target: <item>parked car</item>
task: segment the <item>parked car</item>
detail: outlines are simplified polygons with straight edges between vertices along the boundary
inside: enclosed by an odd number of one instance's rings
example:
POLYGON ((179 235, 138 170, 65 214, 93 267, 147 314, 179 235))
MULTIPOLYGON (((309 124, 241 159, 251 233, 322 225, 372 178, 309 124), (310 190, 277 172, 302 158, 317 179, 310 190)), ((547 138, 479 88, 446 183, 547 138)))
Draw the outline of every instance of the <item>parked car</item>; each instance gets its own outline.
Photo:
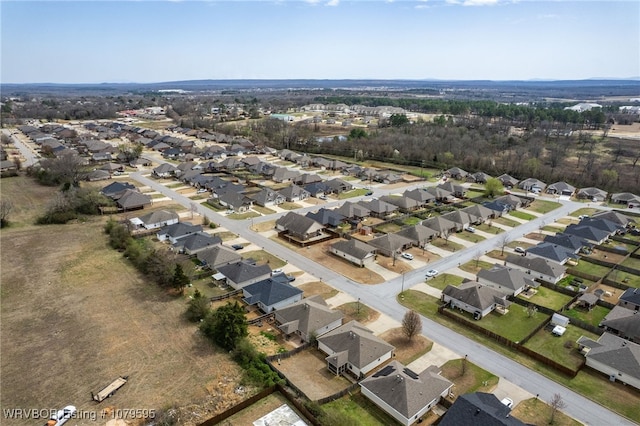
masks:
POLYGON ((470 227, 470 226, 466 228, 467 231, 473 233, 475 233, 476 229, 474 227, 470 227))
POLYGON ((373 191, 367 191, 365 195, 368 196, 369 196, 373 195, 373 191))
POLYGON ((322 200, 327 200, 327 196, 323 194, 321 196, 320 194, 318 198, 322 200))
POLYGON ((526 252, 524 248, 518 246, 514 248, 514 250, 516 253, 525 254, 526 252))
POLYGON ((579 220, 585 219, 589 218, 589 215, 582 215, 578 216, 579 220))
POLYGON ((240 250, 244 248, 244 246, 240 244, 233 244, 231 247, 235 250, 240 250))
POLYGON ((507 397, 506 397, 501 400, 501 403, 510 408, 513 408, 513 404, 514 404, 512 399, 507 397))
POLYGON ((50 417, 50 421, 47 425, 51 424, 57 426, 61 426, 67 422, 67 421, 73 417, 76 412, 76 406, 69 405, 58 411, 50 417))
POLYGON ((402 257, 405 259, 409 260, 413 260, 413 255, 409 253, 402 253, 401 256, 402 257))
POLYGON ((199 188, 197 191, 197 193, 203 193, 207 192, 207 189, 205 188, 199 188))
POLYGON ((426 276, 427 278, 434 277, 437 275, 438 275, 438 271, 434 269, 431 269, 426 272, 426 276))
POLYGON ((296 277, 292 275, 287 275, 286 277, 290 283, 291 282, 292 282, 296 280, 296 277))
POLYGON ((282 271, 284 270, 277 268, 279 269, 276 269, 272 270, 272 276, 273 276, 285 273, 282 271))

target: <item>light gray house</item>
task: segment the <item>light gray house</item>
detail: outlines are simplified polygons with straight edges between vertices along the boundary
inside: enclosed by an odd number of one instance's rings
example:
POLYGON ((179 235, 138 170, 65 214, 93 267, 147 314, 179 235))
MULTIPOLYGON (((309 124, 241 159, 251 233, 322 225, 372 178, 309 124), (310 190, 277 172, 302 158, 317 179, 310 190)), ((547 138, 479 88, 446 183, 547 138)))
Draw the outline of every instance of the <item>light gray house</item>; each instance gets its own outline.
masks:
POLYGON ((534 279, 539 279, 554 284, 556 284, 565 276, 567 268, 557 262, 554 262, 548 259, 537 257, 522 256, 509 254, 505 261, 505 266, 507 266, 520 269, 534 279))
POLYGON ((315 336, 316 338, 342 325, 344 314, 340 311, 330 309, 320 294, 301 300, 283 308, 277 310, 275 314, 275 319, 278 326, 287 336, 296 335, 300 337, 301 341, 306 342, 315 336))
POLYGON ((242 261, 217 267, 218 272, 224 276, 228 285, 235 289, 239 289, 243 287, 266 279, 271 276, 271 268, 267 265, 257 265, 245 261, 242 261))
POLYGON ((497 264, 490 269, 481 269, 477 275, 477 281, 481 284, 492 288, 511 296, 516 296, 529 288, 537 288, 539 285, 532 277, 521 270, 497 264))
POLYGON ((548 185, 545 191, 546 193, 555 195, 564 196, 571 196, 575 193, 576 189, 575 187, 565 182, 561 181, 548 185))
POLYGON ((374 247, 364 242, 354 239, 342 240, 332 244, 329 250, 331 253, 352 263, 358 266, 363 267, 374 262, 376 258, 377 249, 374 247))
POLYGON ((608 376, 610 381, 617 381, 634 387, 640 390, 640 345, 607 332, 601 335, 597 341, 587 338, 583 336, 577 341, 579 350, 586 357, 586 365, 608 376))
POLYGON ((457 287, 448 284, 442 293, 442 302, 449 303, 452 309, 459 309, 471 313, 477 321, 497 309, 499 309, 504 312, 510 304, 506 299, 506 294, 502 292, 486 286, 474 281, 470 281, 461 284, 457 287))
POLYGON ((360 382, 362 394, 400 423, 407 426, 415 423, 438 403, 441 398, 446 397, 453 386, 452 382, 441 376, 439 368, 433 365, 418 374, 409 369, 398 361, 394 360, 380 370, 360 382))
POLYGON ((578 199, 586 199, 590 200, 594 202, 602 202, 606 200, 608 193, 601 189, 593 187, 589 187, 585 188, 579 189, 576 195, 578 199))
POLYGON ((275 310, 281 309, 302 299, 303 291, 289 284, 285 275, 283 274, 278 275, 246 286, 242 288, 243 294, 243 301, 249 305, 256 305, 263 313, 270 313, 275 310))
POLYGON ((142 227, 146 229, 155 229, 174 224, 179 222, 179 216, 175 211, 169 210, 158 210, 142 216, 130 219, 130 222, 137 227, 142 227))

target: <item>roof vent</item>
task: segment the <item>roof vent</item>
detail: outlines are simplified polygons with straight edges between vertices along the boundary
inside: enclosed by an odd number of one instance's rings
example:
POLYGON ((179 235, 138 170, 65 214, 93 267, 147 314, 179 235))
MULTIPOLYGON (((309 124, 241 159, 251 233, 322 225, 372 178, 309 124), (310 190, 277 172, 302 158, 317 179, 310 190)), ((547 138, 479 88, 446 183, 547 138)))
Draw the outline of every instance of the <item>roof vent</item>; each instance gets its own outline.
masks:
POLYGON ((477 408, 475 414, 476 415, 480 414, 481 411, 480 408, 477 408))

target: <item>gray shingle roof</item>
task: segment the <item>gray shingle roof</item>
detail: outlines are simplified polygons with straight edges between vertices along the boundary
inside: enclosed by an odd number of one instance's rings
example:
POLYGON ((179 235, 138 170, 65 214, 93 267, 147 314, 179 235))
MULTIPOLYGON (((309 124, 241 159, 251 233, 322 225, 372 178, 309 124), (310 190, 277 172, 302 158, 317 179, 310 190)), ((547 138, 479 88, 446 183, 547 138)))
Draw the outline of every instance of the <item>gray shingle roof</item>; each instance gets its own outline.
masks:
POLYGON ((506 257, 506 262, 514 265, 525 270, 530 270, 545 275, 557 278, 562 276, 566 271, 566 267, 556 262, 546 259, 538 257, 527 257, 511 254, 506 257))
POLYGON ((525 426, 525 423, 510 415, 511 409, 500 402, 494 394, 476 392, 459 396, 439 423, 440 426, 525 426))
POLYGON ((348 254, 358 259, 362 259, 366 258, 369 254, 374 253, 378 250, 374 247, 356 239, 352 239, 350 240, 343 240, 332 244, 332 248, 348 254))
POLYGON ((295 296, 303 293, 303 291, 295 287, 291 286, 288 282, 284 282, 274 278, 269 278, 253 284, 243 287, 243 291, 246 295, 244 299, 247 304, 252 305, 260 302, 266 306, 271 306, 295 296))
POLYGON ((614 369, 637 379, 640 379, 640 345, 639 345, 607 332, 604 332, 597 341, 597 345, 593 345, 589 339, 579 339, 579 343, 590 348, 586 356, 614 369))
POLYGON ((298 330, 307 335, 344 317, 344 315, 341 311, 333 310, 327 306, 323 298, 319 294, 309 298, 305 298, 286 307, 277 310, 276 315, 276 319, 281 323, 280 328, 287 333, 292 333, 298 330))
POLYGON ((468 281, 470 282, 463 283, 456 287, 449 285, 443 290, 443 293, 459 301, 483 311, 495 303, 506 306, 508 303, 505 294, 491 288, 482 285, 474 281, 468 281))
POLYGON ((529 275, 518 269, 515 269, 497 264, 490 269, 482 269, 477 273, 478 279, 482 279, 514 291, 528 286, 533 287, 537 287, 540 285, 532 279, 529 275))
POLYGON ((269 265, 256 265, 246 262, 238 262, 218 267, 218 273, 220 273, 235 283, 240 284, 264 275, 269 275, 271 272, 269 265))
POLYGON ((615 306, 605 317, 601 322, 601 325, 619 332, 619 334, 635 341, 640 341, 640 311, 633 310, 620 306, 615 306))

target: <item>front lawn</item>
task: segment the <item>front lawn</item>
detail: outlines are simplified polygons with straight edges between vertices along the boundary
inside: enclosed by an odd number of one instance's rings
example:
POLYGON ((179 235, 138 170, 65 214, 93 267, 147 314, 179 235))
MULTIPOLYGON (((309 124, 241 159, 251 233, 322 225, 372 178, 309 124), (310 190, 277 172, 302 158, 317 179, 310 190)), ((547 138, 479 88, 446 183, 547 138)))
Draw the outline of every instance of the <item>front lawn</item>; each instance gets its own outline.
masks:
POLYGON ((477 243, 486 239, 486 238, 477 234, 466 231, 462 231, 462 232, 455 234, 455 237, 460 238, 460 239, 474 243, 477 243))
POLYGON ((561 314, 571 318, 575 318, 588 323, 592 325, 597 327, 601 323, 604 318, 611 310, 602 306, 597 305, 590 310, 579 308, 573 308, 562 312, 561 314))
POLYGON ((528 208, 529 209, 537 213, 545 214, 558 208, 561 207, 561 204, 556 202, 545 200, 536 199, 536 200, 532 202, 528 208))
POLYGON ((287 262, 263 250, 256 250, 242 253, 244 259, 251 259, 255 260, 257 264, 267 264, 273 269, 281 268, 288 263, 287 262))
POLYGON ((498 234, 504 232, 504 230, 503 229, 496 226, 491 226, 491 222, 487 222, 480 225, 476 226, 476 230, 477 229, 484 232, 492 234, 498 234))
POLYGON ((575 342, 582 336, 595 340, 600 337, 594 333, 592 333, 570 324, 566 328, 565 333, 561 336, 555 336, 550 331, 543 328, 536 333, 524 346, 559 363, 564 366, 573 370, 577 370, 584 360, 584 356, 579 353, 575 342))
POLYGON ((433 240, 432 240, 431 244, 436 247, 445 250, 453 252, 463 250, 464 246, 451 241, 445 241, 445 240, 441 238, 437 238, 433 240))
POLYGON ((516 296, 520 299, 525 301, 534 303, 538 305, 546 307, 555 311, 559 310, 571 300, 571 296, 566 295, 545 287, 539 286, 535 295, 529 298, 525 298, 522 294, 516 296))
POLYGON ((535 313, 532 317, 528 317, 526 308, 516 304, 512 304, 509 308, 509 312, 503 316, 495 311, 484 317, 479 321, 474 321, 472 315, 467 312, 461 312, 457 310, 450 310, 450 311, 486 329, 517 343, 527 336, 538 326, 548 318, 548 316, 539 312, 535 313))
POLYGON ((296 203, 290 202, 284 202, 280 204, 279 207, 285 210, 295 210, 301 208, 302 208, 302 206, 296 203))
POLYGON ((509 215, 524 220, 529 221, 536 218, 537 216, 521 211, 516 210, 510 212, 509 215))
POLYGON ((493 267, 493 263, 488 262, 474 259, 464 264, 459 267, 463 271, 471 273, 475 275, 482 269, 490 269, 493 267))
POLYGON ((583 207, 569 214, 569 216, 576 217, 576 218, 582 215, 585 215, 590 216, 598 212, 603 211, 595 208, 591 208, 583 207))
POLYGON ((254 210, 262 214, 263 215, 268 215, 276 213, 276 211, 269 208, 257 205, 253 205, 252 208, 254 210))
POLYGON ((443 273, 433 278, 427 278, 427 284, 432 287, 442 290, 448 286, 446 285, 459 286, 464 280, 464 278, 456 275, 445 273, 443 273))
POLYGON ((227 215, 227 218, 234 220, 241 220, 253 218, 257 217, 261 217, 261 216, 258 212, 248 211, 250 212, 242 213, 234 213, 227 215))
POLYGON ((447 362, 441 366, 441 375, 454 383, 453 391, 455 392, 455 396, 476 392, 489 392, 498 384, 499 378, 491 373, 474 364, 467 359, 460 358, 447 361, 447 362))
POLYGON ((346 191, 339 194, 338 193, 338 198, 339 200, 362 196, 371 191, 365 188, 359 188, 350 191, 346 191))
MULTIPOLYGON (((527 424, 536 425, 544 425, 548 424, 551 417, 551 407, 546 403, 535 398, 530 398, 519 403, 511 412, 511 416, 518 419, 527 424)), ((554 425, 559 426, 581 426, 583 424, 559 411, 554 415, 554 425)))
POLYGON ((517 221, 510 219, 506 217, 498 217, 500 218, 493 219, 493 222, 506 226, 512 227, 513 228, 519 226, 521 223, 517 221))
POLYGON ((542 231, 545 231, 555 233, 560 233, 564 232, 565 228, 565 227, 558 226, 546 225, 541 228, 542 231))

